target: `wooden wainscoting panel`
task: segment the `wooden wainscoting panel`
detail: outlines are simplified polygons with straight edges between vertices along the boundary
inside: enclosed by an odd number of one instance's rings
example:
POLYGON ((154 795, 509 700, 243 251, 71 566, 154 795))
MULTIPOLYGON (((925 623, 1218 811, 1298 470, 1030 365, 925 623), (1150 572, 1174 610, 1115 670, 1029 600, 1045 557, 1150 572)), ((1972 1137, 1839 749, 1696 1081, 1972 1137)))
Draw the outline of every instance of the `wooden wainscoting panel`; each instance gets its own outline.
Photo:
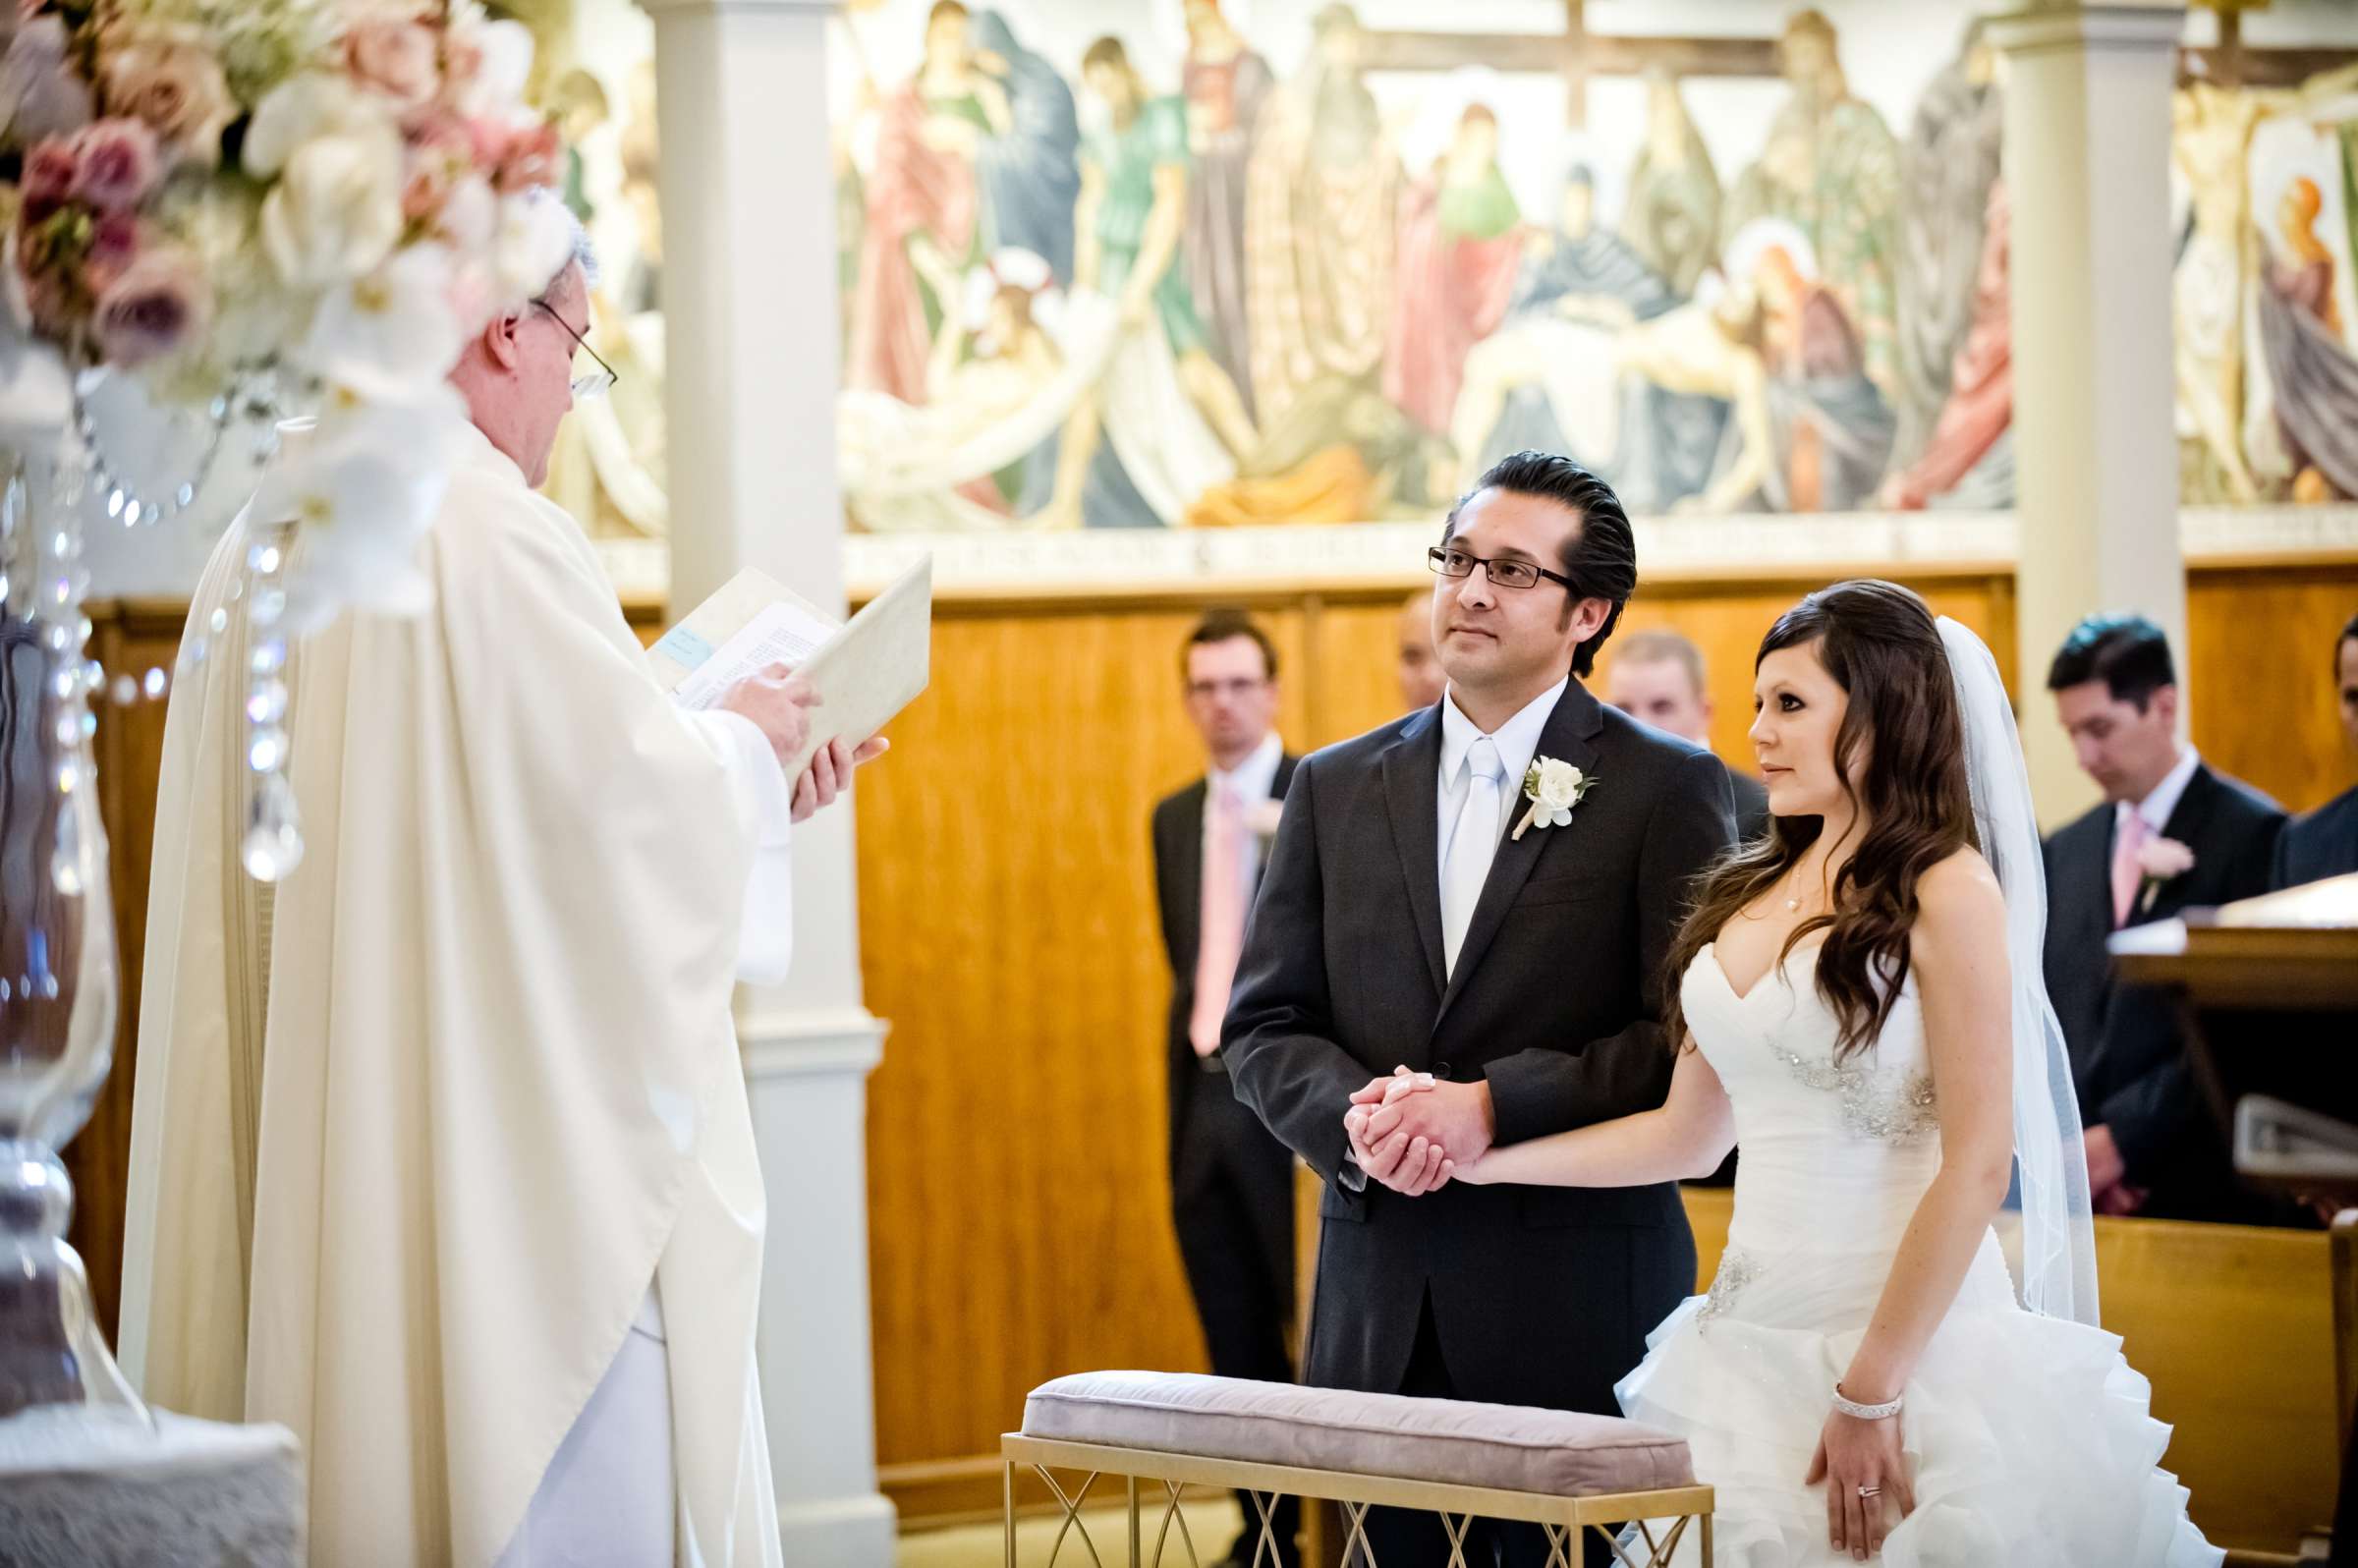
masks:
MULTIPOLYGON (((137 1034, 156 794, 167 703, 145 700, 121 707, 102 696, 96 707, 100 801, 110 842, 109 891, 114 904, 120 986, 113 1066, 91 1108, 89 1120, 62 1153, 77 1198, 68 1239, 84 1260, 98 1319, 112 1341, 119 1319, 137 1034)), ((173 671, 185 610, 179 605, 93 603, 90 652, 112 676, 143 678, 151 668, 173 671)))
MULTIPOLYGON (((932 690, 893 727, 893 755, 861 782, 860 898, 867 1003, 892 1030, 870 1098, 870 1243, 879 1458, 887 1468, 993 1454, 1032 1386, 1063 1372, 1109 1367, 1200 1369, 1205 1362, 1167 1215, 1164 1034, 1169 982, 1154 899, 1148 817, 1154 800, 1202 774, 1202 752, 1179 704, 1179 655, 1193 613, 1171 609, 946 614, 935 625, 932 690)), ((1303 612, 1264 613, 1287 672, 1304 667, 1303 612)), ((1303 694, 1287 687, 1281 728, 1302 734, 1303 694)))
POLYGON ((2261 788, 2295 812, 2311 810, 2351 787, 2358 769, 2336 716, 2332 662, 2337 632, 2358 612, 2358 564, 2206 570, 2190 573, 2186 663, 2192 738, 2210 764, 2261 788))

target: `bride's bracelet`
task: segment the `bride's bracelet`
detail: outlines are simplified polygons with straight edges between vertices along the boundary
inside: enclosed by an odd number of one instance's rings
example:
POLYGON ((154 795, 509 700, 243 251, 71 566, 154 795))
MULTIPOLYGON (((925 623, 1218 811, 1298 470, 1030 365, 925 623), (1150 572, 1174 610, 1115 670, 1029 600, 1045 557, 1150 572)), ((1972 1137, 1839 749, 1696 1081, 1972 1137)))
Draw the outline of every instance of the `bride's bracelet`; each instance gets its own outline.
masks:
POLYGON ((1903 1397, 1896 1395, 1888 1401, 1881 1404, 1864 1404, 1853 1401, 1844 1396, 1837 1381, 1831 1397, 1833 1407, 1837 1412, 1856 1419, 1870 1421, 1886 1419, 1897 1415, 1902 1409, 1903 1397))

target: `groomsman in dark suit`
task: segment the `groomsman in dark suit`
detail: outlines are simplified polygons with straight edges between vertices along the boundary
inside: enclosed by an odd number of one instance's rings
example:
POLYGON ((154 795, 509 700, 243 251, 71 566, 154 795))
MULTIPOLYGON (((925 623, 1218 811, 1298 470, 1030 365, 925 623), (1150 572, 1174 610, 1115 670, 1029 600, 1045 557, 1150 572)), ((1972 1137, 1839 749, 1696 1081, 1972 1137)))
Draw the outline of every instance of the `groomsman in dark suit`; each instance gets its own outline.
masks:
MULTIPOLYGON (((2286 825, 2278 843, 2271 885, 2280 888, 2358 871, 2358 785, 2333 800, 2286 825)), ((2335 647, 2335 689, 2339 715, 2353 756, 2358 757, 2358 614, 2341 629, 2335 647)))
POLYGON ((2266 1219, 2275 1211, 2236 1184, 2223 1139, 2201 1102, 2174 1011, 2158 991, 2116 985, 2105 945, 2112 931, 2264 892, 2285 812, 2252 787, 2213 770, 2178 736, 2179 700, 2170 648, 2161 628, 2140 615, 2097 615, 2076 626, 2051 663, 2048 683, 2082 768, 2102 788, 2105 802, 2049 836, 2045 843, 2049 902, 2045 978, 2070 1051, 2085 1135, 2091 1189, 2099 1211, 2190 1219, 2266 1219))
MULTIPOLYGON (((1294 1237, 1291 1154, 1235 1096, 1217 1045, 1249 914, 1275 820, 1296 765, 1273 729, 1278 696, 1276 651, 1263 631, 1238 611, 1212 611, 1193 631, 1182 654, 1185 704, 1207 747, 1207 775, 1155 806, 1152 838, 1161 924, 1173 980, 1167 1037, 1170 1148, 1175 1229, 1215 1374, 1285 1383, 1294 1377, 1285 1334, 1293 1316, 1294 1237)), ((1298 1503, 1285 1499, 1274 1520, 1282 1568, 1294 1564, 1298 1503)), ((1232 1560, 1250 1564, 1259 1519, 1250 1500, 1241 1496, 1249 1528, 1232 1560)))
MULTIPOLYGON (((1711 725, 1714 713, 1703 652, 1689 638, 1674 630, 1658 629, 1629 634, 1605 670, 1605 701, 1654 727, 1707 749, 1711 748, 1711 725)), ((1729 770, 1739 841, 1765 835, 1768 821, 1768 793, 1761 778, 1733 766, 1729 770)))

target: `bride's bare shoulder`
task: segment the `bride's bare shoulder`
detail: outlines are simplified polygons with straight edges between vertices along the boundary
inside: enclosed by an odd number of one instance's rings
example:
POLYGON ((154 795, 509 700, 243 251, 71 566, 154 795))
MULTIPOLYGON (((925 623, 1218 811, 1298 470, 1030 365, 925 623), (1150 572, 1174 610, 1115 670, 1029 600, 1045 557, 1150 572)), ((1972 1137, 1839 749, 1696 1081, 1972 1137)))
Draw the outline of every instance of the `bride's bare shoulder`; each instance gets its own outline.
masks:
POLYGON ((1920 948, 1928 942, 1937 948, 1994 940, 2002 951, 2006 907, 1994 872, 1980 853, 1967 845, 1923 871, 1917 884, 1918 918, 1912 944, 1920 948))

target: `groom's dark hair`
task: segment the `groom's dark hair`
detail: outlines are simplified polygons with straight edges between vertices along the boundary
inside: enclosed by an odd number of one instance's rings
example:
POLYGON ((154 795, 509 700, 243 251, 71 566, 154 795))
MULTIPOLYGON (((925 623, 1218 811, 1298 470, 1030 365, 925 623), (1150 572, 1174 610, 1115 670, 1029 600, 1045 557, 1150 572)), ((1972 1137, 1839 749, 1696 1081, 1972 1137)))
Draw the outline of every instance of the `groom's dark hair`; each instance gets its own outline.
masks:
POLYGON ((1575 586, 1566 596, 1565 622, 1581 599, 1593 597, 1609 600, 1611 608, 1600 630, 1575 647, 1572 672, 1583 679, 1593 672, 1596 652, 1609 640, 1638 582, 1634 533, 1622 503, 1608 482, 1566 456, 1527 449, 1505 457, 1487 471, 1455 505, 1445 521, 1443 542, 1453 535, 1460 510, 1485 490, 1499 490, 1553 501, 1577 513, 1581 525, 1564 551, 1562 570, 1575 586))

